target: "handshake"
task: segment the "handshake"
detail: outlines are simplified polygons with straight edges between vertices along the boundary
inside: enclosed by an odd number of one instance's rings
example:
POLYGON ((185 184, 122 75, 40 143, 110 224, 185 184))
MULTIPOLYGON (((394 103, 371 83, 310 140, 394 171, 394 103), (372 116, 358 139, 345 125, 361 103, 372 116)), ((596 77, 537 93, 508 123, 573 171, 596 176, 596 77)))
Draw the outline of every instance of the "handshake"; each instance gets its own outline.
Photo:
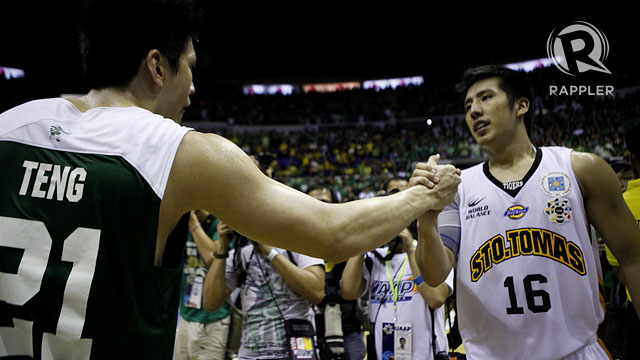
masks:
POLYGON ((417 185, 423 185, 429 189, 429 198, 432 202, 431 206, 431 210, 440 210, 446 206, 454 202, 458 186, 461 181, 460 175, 462 171, 451 165, 438 165, 440 154, 432 155, 426 163, 422 162, 418 163, 409 181, 409 187, 417 185))

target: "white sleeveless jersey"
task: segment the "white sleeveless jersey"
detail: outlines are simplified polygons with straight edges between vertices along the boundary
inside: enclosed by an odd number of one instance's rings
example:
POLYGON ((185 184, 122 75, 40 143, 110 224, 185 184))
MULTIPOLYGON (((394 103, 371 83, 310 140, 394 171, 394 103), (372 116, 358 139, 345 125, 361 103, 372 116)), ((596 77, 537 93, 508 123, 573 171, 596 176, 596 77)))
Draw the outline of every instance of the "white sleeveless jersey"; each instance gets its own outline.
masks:
POLYGON ((160 206, 177 149, 188 129, 144 109, 133 107, 95 108, 82 113, 65 99, 47 99, 29 102, 0 114, 0 259, 0 343, 0 357, 13 356, 37 359, 110 359, 135 358, 172 359, 182 268, 185 228, 176 241, 167 241, 162 268, 154 265, 160 206))
POLYGON ((597 242, 591 239, 580 187, 572 168, 570 159, 571 149, 556 147, 539 148, 534 164, 521 183, 500 183, 489 173, 487 164, 480 164, 462 172, 462 182, 458 190, 461 233, 457 262, 457 297, 461 333, 469 359, 559 359, 583 347, 595 338, 598 325, 603 319, 604 313, 599 287, 601 272, 598 261, 597 242), (517 194, 509 189, 522 186, 517 194))

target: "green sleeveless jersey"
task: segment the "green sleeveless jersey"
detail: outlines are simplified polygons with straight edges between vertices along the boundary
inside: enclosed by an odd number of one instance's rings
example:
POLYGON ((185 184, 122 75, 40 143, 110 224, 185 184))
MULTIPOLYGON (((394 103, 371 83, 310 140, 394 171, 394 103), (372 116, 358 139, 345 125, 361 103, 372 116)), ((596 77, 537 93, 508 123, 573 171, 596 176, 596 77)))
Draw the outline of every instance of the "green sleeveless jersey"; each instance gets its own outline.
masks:
POLYGON ((65 99, 47 99, 30 102, 0 114, 0 284, 0 356, 24 356, 36 359, 122 359, 126 358, 171 359, 177 318, 184 240, 172 249, 173 241, 168 241, 162 267, 154 266, 159 209, 176 151, 187 129, 169 120, 139 108, 97 108, 81 113, 65 99))

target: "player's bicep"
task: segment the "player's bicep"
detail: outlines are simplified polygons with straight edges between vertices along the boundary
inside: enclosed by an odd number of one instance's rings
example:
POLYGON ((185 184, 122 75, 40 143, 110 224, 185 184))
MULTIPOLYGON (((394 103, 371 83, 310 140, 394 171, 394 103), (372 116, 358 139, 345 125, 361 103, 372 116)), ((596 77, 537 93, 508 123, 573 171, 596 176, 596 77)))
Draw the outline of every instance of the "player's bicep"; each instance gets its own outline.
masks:
POLYGON ((233 143, 217 135, 192 132, 185 137, 176 156, 172 176, 175 181, 174 186, 180 187, 178 193, 180 205, 184 210, 203 209, 210 212, 234 229, 249 238, 265 242, 280 247, 302 252, 303 243, 290 241, 321 225, 320 210, 322 203, 298 191, 288 187, 269 178, 262 173, 248 155, 233 143), (299 219, 312 212, 319 215, 306 220, 307 229, 303 229, 299 219))
POLYGON ((638 254, 640 250, 640 231, 633 216, 623 198, 616 175, 608 164, 598 156, 592 154, 572 152, 571 163, 582 188, 586 211, 589 220, 599 232, 613 253, 617 258, 638 254))

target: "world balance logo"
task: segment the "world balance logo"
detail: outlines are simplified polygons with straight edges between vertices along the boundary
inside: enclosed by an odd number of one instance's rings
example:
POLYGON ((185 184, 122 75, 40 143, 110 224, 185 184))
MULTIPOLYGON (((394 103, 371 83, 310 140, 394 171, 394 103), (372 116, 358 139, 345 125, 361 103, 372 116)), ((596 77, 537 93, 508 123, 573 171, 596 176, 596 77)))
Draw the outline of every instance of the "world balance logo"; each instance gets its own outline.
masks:
POLYGON ((608 40, 602 31, 587 22, 581 21, 576 21, 561 29, 554 29, 550 34, 547 41, 547 52, 549 58, 559 70, 566 74, 574 76, 590 71, 596 71, 611 74, 611 72, 605 67, 604 62, 608 56, 609 48, 608 40))

